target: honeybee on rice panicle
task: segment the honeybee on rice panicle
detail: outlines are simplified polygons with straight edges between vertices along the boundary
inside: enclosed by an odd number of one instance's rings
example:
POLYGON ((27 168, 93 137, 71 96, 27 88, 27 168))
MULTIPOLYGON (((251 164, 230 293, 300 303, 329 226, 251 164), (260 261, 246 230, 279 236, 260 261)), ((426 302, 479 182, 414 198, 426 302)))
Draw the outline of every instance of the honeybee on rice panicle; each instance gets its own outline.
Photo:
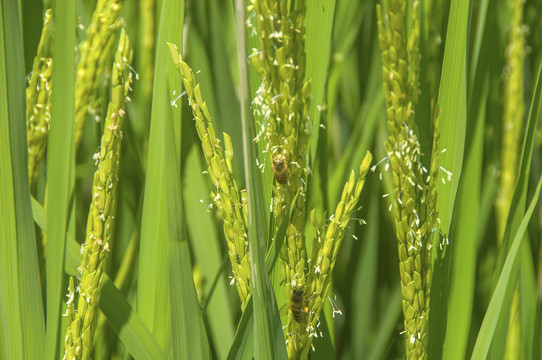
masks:
POLYGON ((272 166, 275 179, 278 183, 283 185, 287 184, 290 175, 288 169, 288 161, 287 157, 281 154, 278 154, 273 157, 272 162, 272 166))
POLYGON ((297 287, 292 289, 292 294, 290 300, 290 308, 293 317, 295 321, 299 323, 303 323, 305 319, 305 316, 308 312, 308 307, 305 306, 304 295, 304 291, 302 287, 297 287))

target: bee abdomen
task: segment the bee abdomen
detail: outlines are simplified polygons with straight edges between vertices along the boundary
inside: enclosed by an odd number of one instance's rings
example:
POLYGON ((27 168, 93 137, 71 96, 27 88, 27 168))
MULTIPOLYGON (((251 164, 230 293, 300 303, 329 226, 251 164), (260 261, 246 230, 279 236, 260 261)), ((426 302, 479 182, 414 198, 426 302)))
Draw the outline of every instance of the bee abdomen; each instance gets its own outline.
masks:
POLYGON ((278 183, 283 185, 287 183, 289 177, 288 166, 288 162, 286 157, 280 154, 277 155, 272 158, 272 166, 275 179, 278 183))
POLYGON ((303 322, 305 318, 305 314, 306 314, 303 308, 292 308, 292 315, 296 322, 301 323, 303 322))
POLYGON ((304 306, 303 289, 301 288, 295 288, 292 290, 291 303, 290 308, 292 312, 293 317, 296 322, 300 323, 304 322, 307 311, 304 306))
POLYGON ((274 176, 277 182, 283 185, 287 184, 288 180, 288 174, 286 173, 282 173, 284 174, 274 174, 274 176))

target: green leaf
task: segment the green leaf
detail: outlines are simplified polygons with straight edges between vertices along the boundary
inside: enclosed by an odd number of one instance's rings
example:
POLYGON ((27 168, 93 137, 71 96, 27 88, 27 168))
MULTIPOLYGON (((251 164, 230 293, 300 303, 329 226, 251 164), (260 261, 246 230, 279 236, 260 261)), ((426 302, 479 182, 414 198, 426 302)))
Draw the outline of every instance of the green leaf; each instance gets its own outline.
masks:
POLYGON ((186 239, 174 241, 171 251, 171 258, 170 262, 171 276, 170 289, 171 293, 173 337, 173 357, 177 359, 211 359, 210 349, 204 324, 202 312, 197 300, 197 296, 191 274, 192 270, 189 253, 188 243, 186 239))
MULTIPOLYGON (((440 166, 451 173, 451 180, 443 184, 440 180, 437 187, 438 197, 437 208, 441 222, 441 230, 444 234, 448 233, 452 217, 454 204, 462 169, 467 113, 467 68, 466 59, 468 43, 467 33, 469 13, 469 0, 453 0, 451 4, 444 56, 444 60, 439 92, 438 102, 442 112, 440 119, 440 138, 439 151, 446 151, 438 156, 440 166)), ((441 177, 446 178, 446 174, 441 172, 441 177)))
POLYGON ((74 222, 69 220, 74 214, 72 198, 74 185, 75 161, 74 133, 75 111, 75 3, 67 1, 58 3, 54 10, 54 18, 53 61, 54 67, 52 81, 53 85, 51 103, 51 114, 50 127, 47 148, 47 199, 46 208, 47 212, 46 279, 47 291, 46 302, 47 306, 46 313, 47 323, 46 330, 45 358, 49 359, 58 358, 60 307, 60 302, 65 300, 66 287, 64 280, 64 256, 68 223, 73 227, 69 232, 74 233, 74 222))
POLYGON ((309 117, 312 123, 312 132, 310 148, 310 167, 314 164, 315 156, 317 149, 319 128, 320 130, 321 107, 324 102, 324 98, 331 51, 331 38, 335 8, 335 0, 313 0, 307 1, 306 20, 306 37, 305 41, 306 63, 306 73, 305 77, 312 80, 311 87, 311 92, 312 96, 309 117))
POLYGON ((454 359, 465 358, 471 322, 475 284, 477 240, 481 233, 480 208, 482 179, 483 141, 487 99, 489 88, 489 77, 487 71, 480 71, 478 75, 485 74, 475 81, 477 88, 472 94, 473 98, 470 103, 469 129, 473 132, 468 136, 467 155, 463 170, 463 175, 460 181, 457 201, 455 205, 456 221, 451 234, 452 263, 451 272, 450 291, 448 303, 448 320, 446 334, 446 344, 443 355, 445 359, 454 359))
POLYGON ((537 312, 539 308, 537 300, 537 295, 536 272, 533 262, 533 257, 529 242, 525 241, 522 244, 521 251, 519 289, 520 306, 521 340, 521 357, 527 359, 534 359, 534 348, 540 338, 540 332, 536 330, 536 322, 539 318, 537 312))
MULTIPOLYGON (((188 33, 184 60, 190 64, 194 64, 194 71, 198 73, 198 82, 201 88, 205 90, 205 100, 211 113, 217 121, 213 121, 213 125, 217 134, 224 132, 231 136, 235 154, 242 154, 242 145, 239 102, 237 96, 238 76, 234 17, 232 3, 216 1, 198 1, 189 7, 190 13, 186 15, 195 24, 188 33)), ((233 156, 233 174, 241 174, 242 168, 242 156, 233 156)), ((239 178, 238 183, 239 187, 243 189, 244 179, 239 178)))
MULTIPOLYGON (((102 292, 100 302, 100 309, 107 318, 109 323, 130 354, 136 359, 166 359, 166 357, 158 345, 155 339, 140 317, 135 312, 120 292, 109 278, 104 276, 102 292)), ((75 242, 70 241, 69 246, 73 257, 73 250, 78 252, 79 248, 75 242)), ((71 268, 74 274, 77 268, 71 268)), ((80 258, 77 263, 80 264, 80 258)))
MULTIPOLYGON (((503 308, 506 295, 507 289, 510 284, 510 279, 513 278, 514 266, 517 272, 517 265, 516 260, 521 243, 533 212, 537 204, 542 186, 542 177, 540 177, 536 190, 530 205, 522 220, 507 254, 505 262, 485 316, 478 336, 475 344, 471 359, 483 359, 487 357, 493 339, 493 335, 495 331, 501 312, 503 308)), ((516 287, 511 287, 512 291, 516 287)))
MULTIPOLYGON (((479 63, 484 60, 480 58, 480 53, 482 49, 482 42, 487 33, 485 30, 486 20, 489 2, 489 0, 481 0, 480 3, 476 24, 476 29, 474 29, 474 39, 473 43, 470 67, 475 70, 469 72, 469 85, 473 82, 475 77, 480 73, 481 68, 479 63)), ((473 88, 470 85, 469 88, 473 88)))
MULTIPOLYGON (((451 179, 447 179, 447 174, 440 171, 439 175, 447 182, 437 181, 437 210, 440 221, 439 231, 448 237, 459 181, 462 171, 467 115, 467 59, 469 7, 471 3, 467 0, 453 0, 451 4, 445 46, 438 100, 439 105, 442 112, 440 116, 440 143, 437 151, 441 151, 438 158, 439 166, 452 174, 451 179)), ((431 289, 431 307, 429 317, 429 331, 431 338, 428 347, 428 358, 441 358, 446 328, 446 296, 448 289, 448 275, 451 257, 445 245, 441 251, 441 236, 434 236, 433 255, 434 262, 431 289)))
POLYGON ((241 317, 236 334, 228 355, 227 360, 250 360, 254 358, 254 326, 253 299, 251 296, 247 303, 247 305, 241 317))
MULTIPOLYGON (((234 337, 233 309, 237 306, 238 302, 231 301, 228 290, 227 275, 224 271, 222 251, 220 245, 223 239, 219 237, 213 219, 213 214, 206 210, 207 204, 211 201, 209 197, 209 180, 202 173, 201 158, 198 145, 190 148, 183 167, 184 181, 183 194, 184 208, 190 210, 185 212, 186 219, 190 240, 190 247, 194 255, 194 262, 198 267, 204 281, 202 289, 205 300, 205 308, 206 320, 209 326, 209 334, 212 338, 217 357, 222 359, 226 358, 234 337), (210 280, 216 278, 216 284, 213 288, 210 280), (203 204, 199 201, 203 200, 203 204)), ((190 137, 197 139, 197 135, 190 131, 189 136, 185 136, 185 129, 183 129, 183 142, 190 137)), ((186 121, 190 126, 193 130, 193 123, 186 121)))
MULTIPOLYGON (((512 235, 516 232, 520 225, 526 204, 528 184, 535 137, 536 122, 542 98, 542 64, 540 64, 534 93, 531 104, 525 135, 518 174, 519 174, 510 207, 509 215, 496 267, 495 276, 495 282, 503 275, 500 275, 511 248, 512 235)), ((503 345, 506 341, 507 331, 498 333, 493 340, 493 352, 500 353, 503 345)), ((504 303, 503 308, 506 315, 509 311, 512 300, 513 289, 506 293, 506 297, 503 301, 504 303)), ((500 316, 504 324, 508 324, 508 318, 500 316)), ((498 330, 502 330, 504 326, 498 326, 498 330)), ((518 274, 514 273, 514 277, 518 274)))
POLYGON ((377 333, 375 337, 375 343, 372 348, 368 359, 373 360, 386 358, 386 352, 389 348, 390 338, 396 329, 396 325, 402 313, 401 304, 402 295, 401 294, 401 288, 398 283, 394 288, 390 289, 384 311, 383 310, 384 318, 379 323, 379 328, 377 329, 377 333))
POLYGON ((505 232, 501 246, 502 246, 497 265, 497 271, 503 267, 507 251, 511 246, 512 238, 512 234, 516 232, 522 219, 526 202, 528 185, 535 138, 536 134, 536 124, 539 117, 539 112, 542 99, 542 62, 538 68, 538 72, 535 89, 532 99, 528 120, 526 126, 525 134, 518 173, 518 177, 511 204, 505 232))
MULTIPOLYGON (((228 355, 228 360, 237 359, 252 359, 254 352, 253 335, 254 337, 254 322, 253 301, 252 296, 247 303, 247 305, 239 323, 233 344, 228 355)), ((271 242, 271 245, 266 255, 265 262, 268 273, 271 274, 273 270, 279 255, 281 247, 283 246, 286 235, 286 231, 290 222, 288 221, 283 221, 276 234, 275 240, 271 242)), ((291 202, 289 214, 285 219, 291 219, 299 191, 291 202)))
POLYGON ((169 112, 170 105, 166 103, 164 108, 165 120, 162 137, 164 141, 163 146, 165 154, 164 161, 164 169, 168 169, 168 176, 165 176, 165 191, 168 195, 167 207, 167 225, 170 242, 169 247, 169 289, 171 305, 171 317, 173 357, 177 359, 211 359, 210 350, 201 309, 199 305, 192 275, 192 267, 189 253, 181 191, 180 164, 176 155, 180 153, 180 146, 175 145, 174 133, 171 112, 169 112))
MULTIPOLYGON (((329 181, 328 190, 329 195, 328 204, 335 204, 340 200, 340 196, 345 182, 351 170, 358 168, 367 150, 374 139, 378 122, 382 120, 381 116, 384 111, 384 95, 380 83, 381 79, 379 73, 375 71, 371 77, 371 83, 379 85, 371 97, 367 100, 369 104, 360 110, 359 114, 355 121, 351 136, 338 163, 329 175, 329 181)), ((377 56, 380 53, 376 52, 377 56)))
MULTIPOLYGON (((137 296, 138 313, 154 335, 161 348, 165 350, 170 341, 170 313, 168 304, 169 254, 170 237, 168 219, 168 199, 171 195, 167 193, 166 180, 170 175, 166 165, 166 158, 174 155, 168 153, 165 147, 164 131, 166 124, 166 117, 180 118, 180 110, 169 105, 174 96, 173 91, 179 92, 181 88, 181 80, 177 73, 175 66, 170 59, 167 42, 182 44, 182 36, 184 0, 162 2, 156 50, 156 57, 152 105, 146 176, 141 225, 137 296)), ((180 151, 180 122, 174 122, 173 130, 176 152, 180 151)))
POLYGON ((0 100, 0 261, 2 268, 0 275, 0 300, 1 333, 9 335, 0 340, 0 353, 7 358, 23 358, 25 353, 28 357, 38 358, 42 355, 45 330, 43 308, 41 302, 41 290, 37 265, 36 245, 31 212, 28 179, 27 148, 25 125, 26 114, 25 109, 24 62, 19 8, 17 2, 8 1, 0 4, 0 100))
POLYGON ((377 192, 372 192, 371 197, 369 216, 367 223, 367 231, 363 236, 364 243, 362 255, 355 272, 353 282, 353 302, 356 304, 353 310, 352 317, 353 317, 352 332, 360 335, 356 337, 360 340, 353 342, 353 358, 363 358, 368 353, 371 324, 373 323, 377 306, 375 302, 374 296, 367 296, 367 294, 374 294, 377 290, 378 246, 379 237, 378 224, 378 209, 376 200, 378 196, 377 192))
MULTIPOLYGON (((254 125, 249 108, 248 95, 248 75, 245 61, 239 61, 240 87, 241 119, 243 130, 243 143, 245 178, 247 189, 248 217, 248 236, 250 251, 252 282, 252 291, 254 314, 254 336, 255 358, 261 358, 286 359, 286 350, 278 310, 268 273, 264 261, 265 245, 264 241, 268 233, 266 226, 267 211, 263 197, 263 186, 256 164, 255 144, 251 141, 255 136, 254 125)), ((238 42, 238 58, 243 59, 247 58, 245 24, 245 5, 244 1, 237 0, 236 5, 237 34, 238 42)))

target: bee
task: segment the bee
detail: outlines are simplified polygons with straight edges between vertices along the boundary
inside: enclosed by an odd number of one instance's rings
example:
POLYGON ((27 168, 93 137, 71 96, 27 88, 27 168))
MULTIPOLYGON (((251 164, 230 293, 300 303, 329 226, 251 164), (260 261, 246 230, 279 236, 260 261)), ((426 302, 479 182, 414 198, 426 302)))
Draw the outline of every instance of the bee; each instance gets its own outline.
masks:
POLYGON ((287 183, 289 176, 288 165, 288 161, 286 157, 280 154, 278 154, 273 157, 272 162, 272 166, 275 179, 278 183, 283 185, 287 183))
POLYGON ((305 306, 304 296, 304 292, 302 287, 299 287, 292 289, 292 294, 290 300, 290 308, 292 315, 296 322, 303 323, 305 319, 305 316, 308 312, 308 307, 305 306))

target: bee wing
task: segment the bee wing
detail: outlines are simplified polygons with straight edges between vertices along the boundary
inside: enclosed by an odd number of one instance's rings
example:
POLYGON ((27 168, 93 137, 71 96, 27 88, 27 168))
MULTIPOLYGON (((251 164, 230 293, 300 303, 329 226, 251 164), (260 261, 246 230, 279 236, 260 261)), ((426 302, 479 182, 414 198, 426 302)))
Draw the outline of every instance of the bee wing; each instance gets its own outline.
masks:
POLYGON ((287 302, 279 309, 279 313, 281 318, 284 317, 288 315, 288 308, 289 310, 288 302, 287 302))

